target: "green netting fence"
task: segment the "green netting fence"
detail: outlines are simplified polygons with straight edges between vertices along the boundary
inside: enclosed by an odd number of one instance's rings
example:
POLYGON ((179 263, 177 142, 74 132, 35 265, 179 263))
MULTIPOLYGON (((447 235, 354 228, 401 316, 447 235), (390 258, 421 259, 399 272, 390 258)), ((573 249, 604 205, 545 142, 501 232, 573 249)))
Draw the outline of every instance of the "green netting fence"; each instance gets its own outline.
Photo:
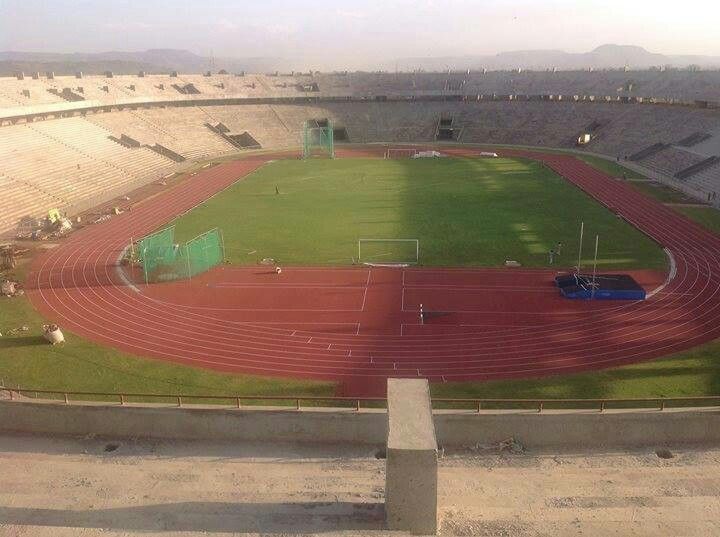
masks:
POLYGON ((137 244, 137 252, 138 260, 142 264, 145 283, 153 283, 191 278, 223 263, 225 257, 223 236, 220 229, 213 229, 183 244, 175 244, 175 230, 173 226, 143 238, 137 244))
POLYGON ((334 129, 332 121, 328 120, 325 124, 321 125, 316 121, 309 120, 304 123, 303 136, 303 158, 306 159, 316 156, 322 155, 331 158, 335 158, 334 145, 334 129))

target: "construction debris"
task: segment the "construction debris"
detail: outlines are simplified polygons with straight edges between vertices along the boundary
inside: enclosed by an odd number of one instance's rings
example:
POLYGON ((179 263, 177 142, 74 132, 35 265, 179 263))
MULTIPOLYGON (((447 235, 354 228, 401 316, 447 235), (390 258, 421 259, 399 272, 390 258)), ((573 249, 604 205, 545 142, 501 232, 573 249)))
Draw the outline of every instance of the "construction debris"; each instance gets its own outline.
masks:
POLYGON ((71 220, 65 216, 61 215, 57 209, 49 211, 47 217, 41 219, 29 218, 24 219, 19 225, 17 230, 16 237, 19 240, 46 240, 50 238, 55 238, 63 236, 71 231, 73 227, 71 220))
POLYGON ((107 214, 108 215, 103 215, 99 217, 93 221, 93 224, 98 224, 108 220, 111 219, 111 215, 107 214))
POLYGON ((508 452, 515 454, 522 454, 526 451, 524 445, 514 438, 512 437, 500 442, 491 444, 479 444, 479 443, 469 447, 468 449, 472 451, 489 451, 501 453, 508 452))
POLYGON ((10 298, 24 295, 24 291, 19 283, 9 280, 4 280, 0 285, 0 294, 10 298))
POLYGON ((0 270, 10 270, 15 268, 17 258, 25 254, 29 251, 28 249, 20 248, 14 245, 10 244, 8 245, 0 246, 0 270))

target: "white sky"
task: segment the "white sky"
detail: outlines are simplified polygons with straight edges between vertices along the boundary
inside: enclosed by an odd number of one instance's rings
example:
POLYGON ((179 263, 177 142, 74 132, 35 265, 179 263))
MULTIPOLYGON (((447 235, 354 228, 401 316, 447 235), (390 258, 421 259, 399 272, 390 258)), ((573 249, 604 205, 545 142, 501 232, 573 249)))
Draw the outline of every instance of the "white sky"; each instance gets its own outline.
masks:
POLYGON ((654 53, 720 55, 720 1, 543 0, 330 0, 81 0, 0 0, 0 50, 59 52, 95 52, 111 50, 142 50, 150 48, 178 48, 204 55, 243 57, 267 56, 305 59, 324 67, 361 67, 402 57, 488 54, 521 49, 561 49, 570 52, 586 52, 604 43, 641 45, 654 53))

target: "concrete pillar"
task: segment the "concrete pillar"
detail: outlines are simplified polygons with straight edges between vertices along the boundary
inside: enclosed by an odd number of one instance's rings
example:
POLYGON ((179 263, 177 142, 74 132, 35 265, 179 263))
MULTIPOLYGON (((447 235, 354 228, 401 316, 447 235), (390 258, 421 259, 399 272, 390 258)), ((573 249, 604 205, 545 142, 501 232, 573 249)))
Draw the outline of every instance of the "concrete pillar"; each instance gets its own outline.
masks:
POLYGON ((388 401, 388 439, 387 444, 385 506, 388 529, 406 531, 420 535, 433 535, 437 533, 437 498, 438 452, 431 406, 428 380, 423 379, 388 379, 387 393, 388 401))

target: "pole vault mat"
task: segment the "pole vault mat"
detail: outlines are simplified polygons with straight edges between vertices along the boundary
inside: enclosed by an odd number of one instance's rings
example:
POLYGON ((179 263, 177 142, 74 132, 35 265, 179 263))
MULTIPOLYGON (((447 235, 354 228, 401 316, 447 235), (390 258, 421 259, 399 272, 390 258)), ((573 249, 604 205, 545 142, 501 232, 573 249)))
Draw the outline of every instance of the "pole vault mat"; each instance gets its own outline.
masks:
POLYGON ((579 274, 569 274, 555 277, 555 282, 562 296, 569 299, 629 300, 637 301, 646 299, 646 290, 637 283, 633 277, 627 274, 599 274, 595 275, 579 274))

